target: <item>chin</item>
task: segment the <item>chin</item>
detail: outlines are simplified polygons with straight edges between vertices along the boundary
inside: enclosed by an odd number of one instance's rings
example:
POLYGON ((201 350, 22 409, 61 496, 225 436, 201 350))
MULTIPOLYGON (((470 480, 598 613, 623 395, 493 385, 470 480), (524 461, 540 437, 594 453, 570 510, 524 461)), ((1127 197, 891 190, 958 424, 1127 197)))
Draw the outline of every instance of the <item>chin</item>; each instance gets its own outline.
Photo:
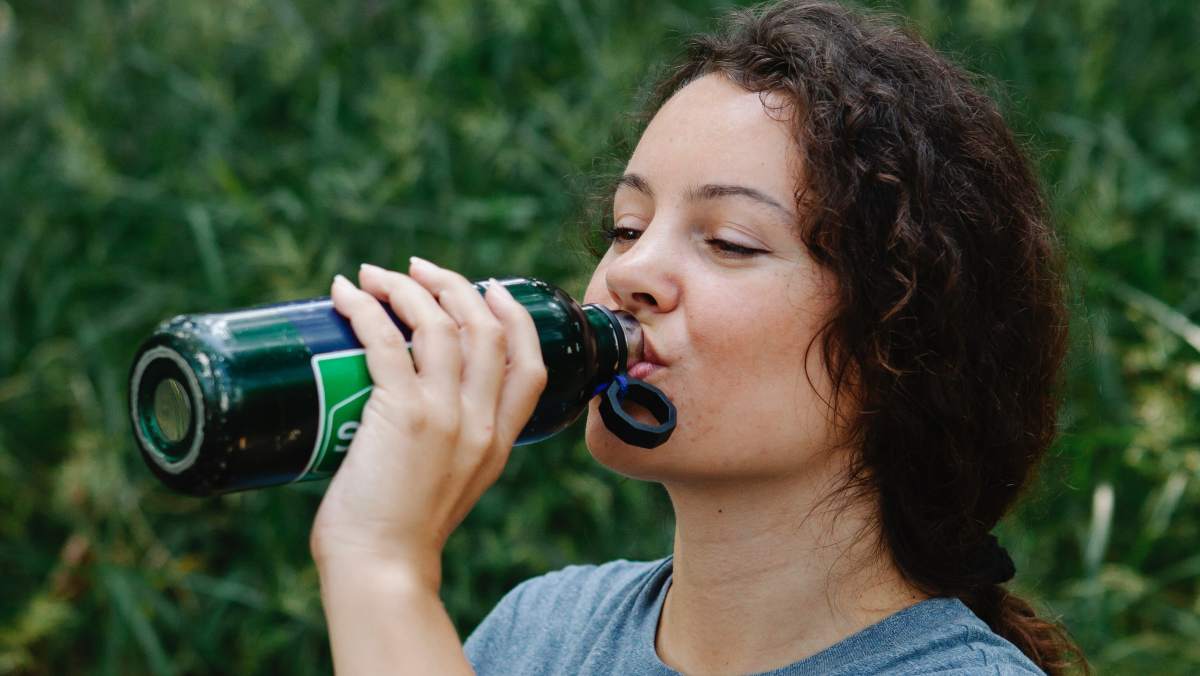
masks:
POLYGON ((769 482, 778 481, 781 477, 802 475, 819 469, 813 464, 820 465, 846 454, 821 452, 800 442, 786 443, 764 439, 730 438, 707 426, 685 429, 683 419, 668 442, 652 449, 633 446, 622 441, 606 428, 599 413, 599 401, 593 401, 588 408, 585 432, 585 441, 588 451, 596 461, 618 474, 632 479, 669 484, 678 483, 769 482), (767 451, 766 447, 776 448, 775 452, 767 451))
MULTIPOLYGON (((658 447, 649 449, 631 445, 622 441, 605 426, 599 412, 599 404, 597 400, 591 404, 588 410, 585 432, 585 443, 589 452, 595 460, 612 471, 631 479, 668 484, 678 482, 711 481, 731 478, 737 474, 737 460, 727 456, 719 457, 713 456, 715 445, 699 444, 685 433, 682 420, 669 440, 658 447)), ((644 422, 653 422, 647 413, 644 422)), ((640 421, 643 416, 634 414, 640 421)))
POLYGON ((670 458, 676 440, 675 435, 665 443, 653 449, 647 449, 631 445, 622 441, 606 428, 600 415, 598 401, 593 401, 588 408, 585 432, 585 443, 590 453, 597 462, 614 471, 629 478, 646 481, 662 481, 670 475, 670 458))

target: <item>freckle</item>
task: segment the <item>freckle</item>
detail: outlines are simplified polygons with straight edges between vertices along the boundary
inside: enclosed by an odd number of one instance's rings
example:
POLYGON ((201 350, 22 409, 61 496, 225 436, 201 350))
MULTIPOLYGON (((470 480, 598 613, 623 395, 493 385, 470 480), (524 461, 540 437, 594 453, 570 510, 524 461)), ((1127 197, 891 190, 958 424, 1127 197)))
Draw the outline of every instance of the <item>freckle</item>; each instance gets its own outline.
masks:
POLYGON ((723 510, 719 508, 718 511, 718 513, 723 513, 723 510))

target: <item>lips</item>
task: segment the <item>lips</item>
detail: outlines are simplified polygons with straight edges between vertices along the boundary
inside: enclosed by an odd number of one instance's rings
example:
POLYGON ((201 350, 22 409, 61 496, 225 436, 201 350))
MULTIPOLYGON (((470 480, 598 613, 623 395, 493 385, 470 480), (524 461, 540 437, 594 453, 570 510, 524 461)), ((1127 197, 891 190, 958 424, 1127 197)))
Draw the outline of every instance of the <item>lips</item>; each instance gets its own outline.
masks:
POLYGON ((654 343, 645 326, 631 313, 615 307, 609 309, 615 312, 622 325, 622 329, 625 333, 629 347, 627 366, 627 373, 636 378, 640 378, 657 370, 668 366, 668 362, 657 352, 654 343))
POLYGON ((653 373, 666 367, 662 359, 655 350, 653 343, 643 327, 642 340, 642 351, 641 360, 629 367, 627 372, 630 377, 643 380, 653 373))
POLYGON ((645 361, 641 361, 628 369, 628 375, 633 378, 644 380, 656 371, 666 368, 664 365, 650 363, 645 361))

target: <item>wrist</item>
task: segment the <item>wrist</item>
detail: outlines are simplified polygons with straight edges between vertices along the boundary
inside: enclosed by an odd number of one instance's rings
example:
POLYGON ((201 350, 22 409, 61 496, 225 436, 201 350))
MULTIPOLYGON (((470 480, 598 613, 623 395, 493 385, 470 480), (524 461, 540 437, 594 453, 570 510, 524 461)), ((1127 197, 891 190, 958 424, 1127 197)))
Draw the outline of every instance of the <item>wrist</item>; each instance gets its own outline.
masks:
POLYGON ((436 553, 392 553, 353 551, 342 550, 335 553, 314 554, 314 560, 323 589, 334 591, 349 588, 378 589, 405 595, 426 595, 439 596, 441 580, 441 566, 440 555, 436 553))

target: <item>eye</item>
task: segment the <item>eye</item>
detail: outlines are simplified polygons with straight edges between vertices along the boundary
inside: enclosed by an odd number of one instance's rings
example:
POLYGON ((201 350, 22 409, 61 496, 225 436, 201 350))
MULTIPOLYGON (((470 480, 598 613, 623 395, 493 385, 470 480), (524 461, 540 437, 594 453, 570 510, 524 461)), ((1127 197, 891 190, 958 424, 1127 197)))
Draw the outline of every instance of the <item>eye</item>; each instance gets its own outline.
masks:
POLYGON ((623 242, 632 241, 636 236, 639 231, 628 228, 620 228, 605 224, 601 226, 601 233, 602 238, 609 242, 619 241, 623 242), (631 232, 634 237, 629 237, 631 232))
MULTIPOLYGON (((725 240, 714 238, 708 238, 704 241, 722 256, 736 258, 740 257, 745 258, 769 252, 763 250, 744 247, 725 240)), ((601 235, 607 242, 629 242, 634 240, 641 232, 635 229, 611 226, 606 224, 601 226, 601 235)))
POLYGON ((723 255, 734 257, 749 257, 767 252, 763 250, 748 248, 724 240, 713 238, 709 238, 704 241, 723 255))

